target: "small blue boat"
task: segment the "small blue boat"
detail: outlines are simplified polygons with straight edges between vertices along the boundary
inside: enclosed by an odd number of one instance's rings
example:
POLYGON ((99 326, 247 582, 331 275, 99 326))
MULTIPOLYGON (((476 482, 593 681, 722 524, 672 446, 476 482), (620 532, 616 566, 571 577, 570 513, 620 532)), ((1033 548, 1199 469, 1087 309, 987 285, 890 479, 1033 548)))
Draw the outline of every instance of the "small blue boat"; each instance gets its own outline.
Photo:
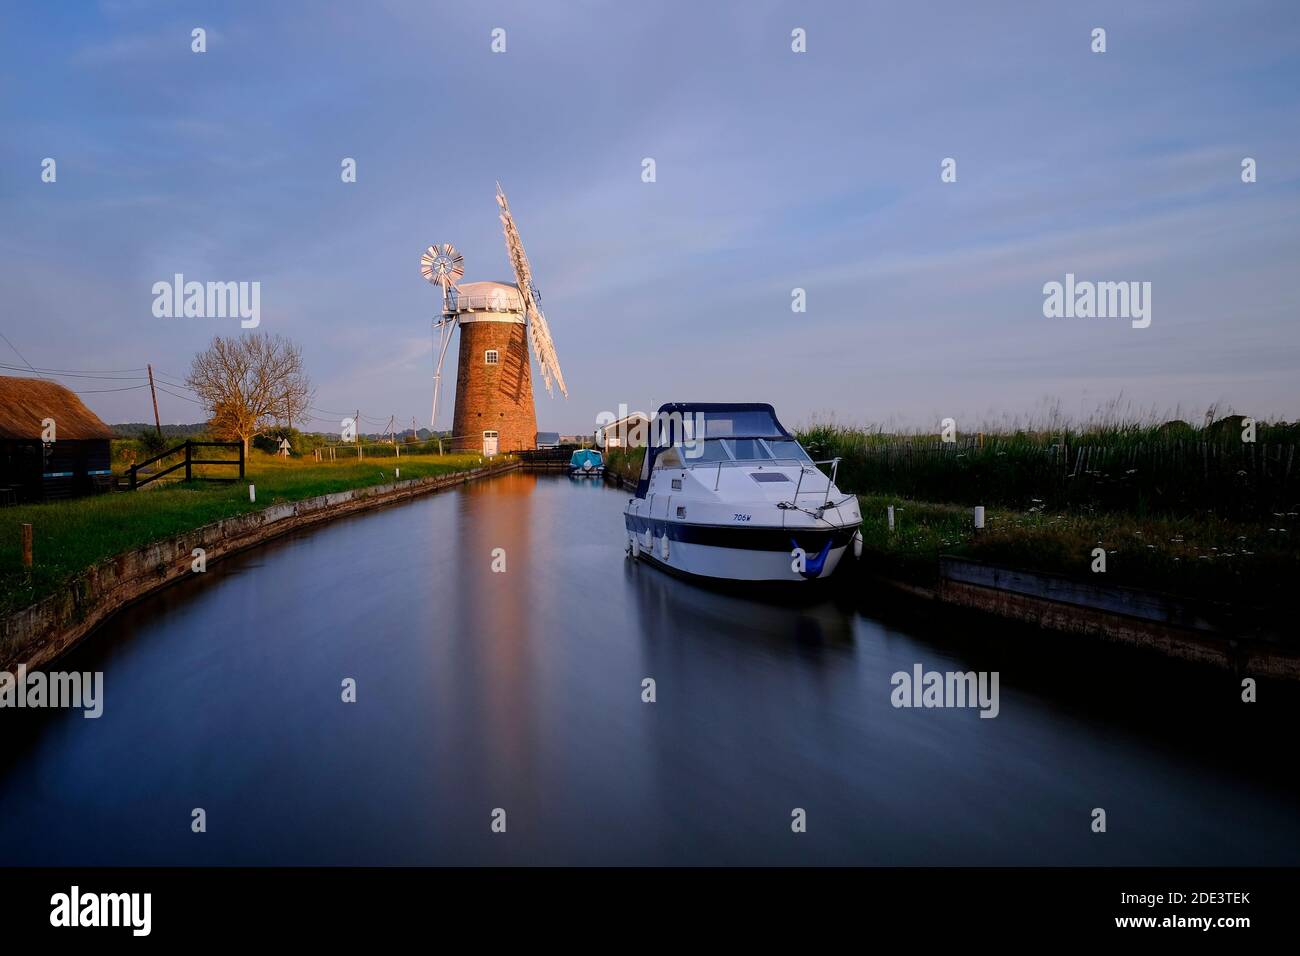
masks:
POLYGON ((603 458, 600 452, 593 449, 578 449, 572 453, 569 464, 570 475, 599 475, 603 473, 603 458))

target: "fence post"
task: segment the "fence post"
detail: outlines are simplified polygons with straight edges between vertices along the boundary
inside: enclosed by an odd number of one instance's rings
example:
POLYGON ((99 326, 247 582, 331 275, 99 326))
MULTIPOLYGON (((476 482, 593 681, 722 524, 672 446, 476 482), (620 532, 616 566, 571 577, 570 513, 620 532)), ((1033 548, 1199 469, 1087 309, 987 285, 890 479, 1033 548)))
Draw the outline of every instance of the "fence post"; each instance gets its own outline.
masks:
POLYGON ((21 530, 22 550, 22 561, 23 567, 31 569, 33 562, 33 537, 32 524, 23 522, 21 530))
POLYGON ((245 448, 244 444, 241 440, 238 444, 239 454, 239 477, 241 480, 245 478, 245 448))
POLYGON ((133 464, 129 470, 129 486, 132 491, 137 490, 137 466, 133 464))
POLYGON ((192 440, 187 440, 185 444, 185 480, 188 482, 192 480, 192 440))

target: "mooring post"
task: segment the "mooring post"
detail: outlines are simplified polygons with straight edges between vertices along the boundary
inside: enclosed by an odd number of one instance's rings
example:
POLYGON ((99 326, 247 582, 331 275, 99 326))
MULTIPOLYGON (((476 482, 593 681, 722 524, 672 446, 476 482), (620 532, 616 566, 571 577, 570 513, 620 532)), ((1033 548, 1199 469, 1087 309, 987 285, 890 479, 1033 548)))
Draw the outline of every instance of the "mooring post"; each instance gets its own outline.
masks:
POLYGON ((250 483, 248 487, 249 489, 249 498, 250 502, 256 502, 255 485, 250 483))
POLYGON ((29 523, 23 523, 21 527, 22 545, 22 563, 25 568, 31 568, 33 564, 33 536, 32 525, 29 523))
POLYGON ((985 529, 985 506, 975 506, 974 511, 974 527, 977 531, 985 529))
POLYGON ((895 509, 893 505, 887 506, 888 530, 892 533, 895 529, 895 509))

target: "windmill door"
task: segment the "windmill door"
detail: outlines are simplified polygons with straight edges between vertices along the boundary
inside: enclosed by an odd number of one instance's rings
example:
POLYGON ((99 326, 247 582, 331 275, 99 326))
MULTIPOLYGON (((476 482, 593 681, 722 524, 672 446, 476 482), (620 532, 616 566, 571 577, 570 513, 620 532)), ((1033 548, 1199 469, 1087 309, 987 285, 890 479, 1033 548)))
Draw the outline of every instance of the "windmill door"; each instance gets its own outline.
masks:
POLYGON ((483 456, 488 457, 495 456, 498 452, 498 431, 485 431, 483 434, 483 456))

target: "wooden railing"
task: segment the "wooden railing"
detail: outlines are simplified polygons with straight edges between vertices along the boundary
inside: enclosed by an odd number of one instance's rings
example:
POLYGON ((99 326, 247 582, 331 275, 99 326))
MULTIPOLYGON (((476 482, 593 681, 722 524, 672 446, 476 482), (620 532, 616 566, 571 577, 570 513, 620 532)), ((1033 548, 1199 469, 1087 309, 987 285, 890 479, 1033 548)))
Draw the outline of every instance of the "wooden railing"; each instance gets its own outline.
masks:
MULTIPOLYGON (((130 467, 127 474, 130 489, 135 490, 155 480, 183 468, 185 472, 184 480, 189 481, 193 480, 193 465, 238 466, 238 479, 245 478, 245 458, 243 442, 212 442, 187 440, 185 443, 130 467), (196 448, 222 448, 238 450, 238 459, 204 459, 194 457, 196 448), (147 466, 184 451, 184 458, 171 466, 142 476, 139 472, 147 466)), ((237 480, 233 477, 211 480, 237 480)))
POLYGON ((562 462, 567 464, 571 457, 576 446, 561 446, 563 447, 524 450, 517 452, 520 459, 526 463, 562 462))

